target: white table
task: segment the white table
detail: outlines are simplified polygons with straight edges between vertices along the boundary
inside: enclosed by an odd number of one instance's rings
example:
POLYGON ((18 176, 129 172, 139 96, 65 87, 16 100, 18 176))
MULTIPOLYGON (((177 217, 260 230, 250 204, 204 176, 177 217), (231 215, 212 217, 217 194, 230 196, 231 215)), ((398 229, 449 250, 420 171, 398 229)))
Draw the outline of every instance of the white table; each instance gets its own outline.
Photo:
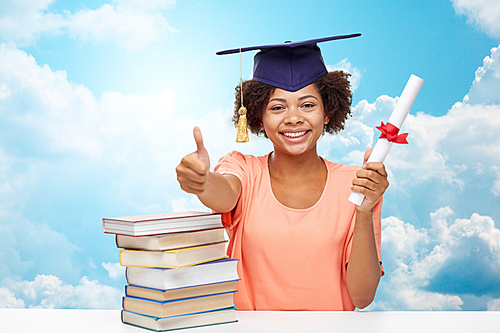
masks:
MULTIPOLYGON (((265 311, 257 312, 237 311, 238 323, 225 324, 178 331, 189 333, 236 332, 240 333, 255 332, 314 332, 350 332, 357 333, 368 332, 372 333, 413 332, 425 333, 430 332, 437 332, 441 333, 450 332, 487 333, 500 332, 500 312, 473 312, 467 311, 431 312, 427 311, 415 312, 297 312, 265 311)), ((120 310, 74 310, 22 309, 0 309, 0 332, 4 333, 31 332, 41 333, 76 332, 97 333, 101 332, 110 333, 146 333, 151 331, 127 325, 121 323, 120 310)))

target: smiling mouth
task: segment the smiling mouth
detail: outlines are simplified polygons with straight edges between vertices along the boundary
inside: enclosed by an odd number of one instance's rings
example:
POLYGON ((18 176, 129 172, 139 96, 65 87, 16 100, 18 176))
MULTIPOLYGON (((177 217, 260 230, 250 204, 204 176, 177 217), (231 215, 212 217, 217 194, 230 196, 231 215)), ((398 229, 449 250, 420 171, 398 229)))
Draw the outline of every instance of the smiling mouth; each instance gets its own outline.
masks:
POLYGON ((300 132, 283 132, 282 134, 287 137, 292 138, 297 138, 305 135, 308 131, 304 131, 300 132))

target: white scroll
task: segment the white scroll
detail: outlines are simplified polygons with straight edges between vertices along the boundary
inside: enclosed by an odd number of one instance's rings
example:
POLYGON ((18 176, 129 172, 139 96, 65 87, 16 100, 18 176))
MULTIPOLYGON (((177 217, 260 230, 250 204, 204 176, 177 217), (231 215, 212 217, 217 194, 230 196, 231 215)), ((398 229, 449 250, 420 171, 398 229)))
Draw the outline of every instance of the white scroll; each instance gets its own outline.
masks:
MULTIPOLYGON (((387 123, 388 126, 392 125, 397 128, 396 135, 401 127, 409 112, 411 107, 419 92, 423 84, 424 80, 412 74, 409 79, 392 113, 387 123)), ((367 162, 384 162, 385 159, 393 143, 389 135, 387 138, 379 138, 367 162)), ((364 195, 353 191, 349 197, 349 201, 357 205, 361 205, 364 199, 364 195)))

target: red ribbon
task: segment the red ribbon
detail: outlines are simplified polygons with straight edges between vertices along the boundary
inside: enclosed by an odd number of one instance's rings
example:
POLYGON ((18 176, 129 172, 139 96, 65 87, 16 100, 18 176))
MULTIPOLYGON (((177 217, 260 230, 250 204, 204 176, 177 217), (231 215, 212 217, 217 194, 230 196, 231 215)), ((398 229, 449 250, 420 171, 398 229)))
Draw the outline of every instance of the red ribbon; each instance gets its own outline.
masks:
POLYGON ((385 125, 382 121, 381 126, 375 128, 380 129, 381 133, 380 138, 384 138, 388 140, 390 142, 401 144, 408 144, 407 140, 406 139, 409 133, 399 134, 399 129, 395 126, 389 123, 385 125))

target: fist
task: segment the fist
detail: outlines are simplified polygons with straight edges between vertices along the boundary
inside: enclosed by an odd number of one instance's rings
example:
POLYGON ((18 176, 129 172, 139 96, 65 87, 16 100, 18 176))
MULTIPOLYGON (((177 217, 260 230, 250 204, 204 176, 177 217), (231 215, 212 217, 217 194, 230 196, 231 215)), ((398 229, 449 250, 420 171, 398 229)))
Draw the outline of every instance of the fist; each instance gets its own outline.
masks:
POLYGON ((177 179, 182 189, 188 193, 199 194, 204 191, 207 178, 210 168, 210 162, 208 153, 204 146, 201 132, 199 128, 195 127, 193 131, 193 134, 197 147, 196 151, 186 156, 182 159, 180 164, 176 167, 177 179))
POLYGON ((372 148, 368 148, 365 153, 363 165, 362 169, 358 170, 355 178, 352 183, 352 190, 366 196, 361 205, 357 207, 358 210, 363 211, 368 211, 372 210, 376 202, 382 197, 389 185, 387 178, 387 173, 384 164, 380 162, 374 162, 366 163, 372 151, 372 148))

